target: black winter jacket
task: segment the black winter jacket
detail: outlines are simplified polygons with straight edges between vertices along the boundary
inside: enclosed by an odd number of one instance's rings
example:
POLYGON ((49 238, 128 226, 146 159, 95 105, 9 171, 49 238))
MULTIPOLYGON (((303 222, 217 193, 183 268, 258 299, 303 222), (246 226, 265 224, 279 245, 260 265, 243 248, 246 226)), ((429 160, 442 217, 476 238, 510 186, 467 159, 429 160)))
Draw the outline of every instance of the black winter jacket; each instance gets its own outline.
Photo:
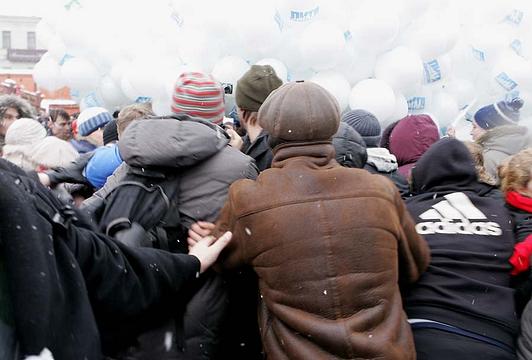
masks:
POLYGON ((467 149, 460 141, 445 138, 432 146, 421 158, 412 172, 414 196, 407 200, 407 207, 417 224, 416 229, 427 241, 431 249, 431 262, 428 269, 416 284, 405 292, 405 306, 409 318, 427 319, 444 323, 495 339, 513 348, 518 326, 514 303, 514 291, 510 286, 510 266, 508 260, 512 254, 514 244, 513 219, 501 200, 490 196, 493 188, 478 182, 473 160, 467 149))
POLYGON ((269 144, 269 135, 264 129, 260 134, 255 140, 254 142, 250 142, 249 136, 247 135, 243 137, 243 143, 242 152, 247 155, 254 159, 259 172, 261 172, 271 167, 271 163, 273 158, 272 150, 269 144))
POLYGON ((200 265, 198 259, 192 256, 172 254, 152 249, 136 249, 127 247, 93 231, 76 210, 64 205, 37 181, 27 176, 23 171, 0 158, 0 208, 4 209, 4 213, 0 218, 0 238, 1 254, 5 261, 9 293, 21 356, 39 354, 45 347, 50 350, 56 360, 86 359, 90 360, 103 359, 102 350, 112 344, 104 342, 111 333, 135 333, 139 323, 164 312, 175 302, 186 283, 194 282, 200 265), (157 267, 157 272, 153 268, 154 263, 157 267))

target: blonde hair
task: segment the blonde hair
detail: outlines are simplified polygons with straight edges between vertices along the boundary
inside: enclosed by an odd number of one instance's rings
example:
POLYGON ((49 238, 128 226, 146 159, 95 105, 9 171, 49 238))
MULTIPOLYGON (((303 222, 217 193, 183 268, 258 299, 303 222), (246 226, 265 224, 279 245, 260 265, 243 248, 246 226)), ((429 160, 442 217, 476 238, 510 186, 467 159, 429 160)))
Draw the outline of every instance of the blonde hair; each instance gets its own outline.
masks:
POLYGON ((152 109, 150 104, 133 104, 123 108, 119 113, 116 121, 117 127, 118 136, 120 136, 131 123, 136 120, 141 119, 145 119, 155 115, 152 109))
POLYGON ((526 187, 531 178, 532 164, 532 148, 527 148, 509 158, 499 167, 498 171, 501 182, 501 190, 505 193, 512 191, 518 191, 526 187))
POLYGON ((465 141, 464 144, 466 146, 473 158, 477 175, 479 182, 485 183, 491 185, 497 185, 497 180, 490 175, 485 168, 484 165, 483 147, 477 143, 473 142, 465 141))

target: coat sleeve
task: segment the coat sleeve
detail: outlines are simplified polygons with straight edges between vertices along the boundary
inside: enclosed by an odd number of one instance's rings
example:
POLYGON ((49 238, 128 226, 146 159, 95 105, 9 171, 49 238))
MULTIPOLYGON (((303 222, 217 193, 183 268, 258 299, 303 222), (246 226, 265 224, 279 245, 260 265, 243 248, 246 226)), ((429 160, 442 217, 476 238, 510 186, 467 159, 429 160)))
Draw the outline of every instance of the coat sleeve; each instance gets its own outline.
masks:
POLYGON ((47 174, 50 180, 52 187, 62 183, 72 183, 88 185, 90 186, 90 184, 87 180, 83 174, 83 170, 90 160, 94 154, 94 152, 90 152, 82 155, 75 160, 67 166, 48 171, 47 174))
POLYGON ((250 159, 247 169, 246 169, 244 178, 247 179, 254 180, 258 177, 259 171, 259 170, 255 161, 256 160, 250 159))
POLYGON ((65 240, 65 244, 73 254, 80 266, 91 301, 100 314, 107 314, 115 318, 129 318, 142 315, 144 311, 175 299, 185 287, 195 280, 200 270, 200 262, 195 256, 180 254, 175 254, 160 250, 148 248, 135 248, 123 245, 109 238, 86 229, 76 227, 65 240))
POLYGON ((399 241, 398 245, 399 257, 399 279, 402 284, 414 283, 426 269, 430 261, 430 250, 426 242, 417 232, 415 228, 415 223, 406 209, 406 207, 398 192, 395 192, 395 203, 398 211, 400 222, 399 241))
POLYGON ((233 192, 234 187, 231 187, 227 201, 222 209, 213 234, 217 238, 227 231, 232 231, 233 236, 228 246, 223 250, 218 259, 217 264, 218 267, 229 269, 232 268, 236 268, 245 264, 246 262, 242 241, 238 227, 236 216, 234 209, 233 192))

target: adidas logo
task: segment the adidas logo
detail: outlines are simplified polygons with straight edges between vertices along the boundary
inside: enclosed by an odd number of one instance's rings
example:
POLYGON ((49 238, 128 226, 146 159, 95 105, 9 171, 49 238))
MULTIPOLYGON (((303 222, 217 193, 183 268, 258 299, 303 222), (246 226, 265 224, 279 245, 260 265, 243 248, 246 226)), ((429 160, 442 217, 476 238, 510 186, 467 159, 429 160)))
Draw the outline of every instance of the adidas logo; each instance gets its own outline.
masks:
POLYGON ((502 235, 502 231, 499 224, 492 222, 487 222, 488 218, 477 208, 473 204, 469 198, 464 193, 458 192, 444 196, 445 200, 433 205, 431 209, 418 216, 423 220, 433 220, 417 223, 416 230, 420 235, 437 234, 456 234, 475 235, 498 236, 502 235))

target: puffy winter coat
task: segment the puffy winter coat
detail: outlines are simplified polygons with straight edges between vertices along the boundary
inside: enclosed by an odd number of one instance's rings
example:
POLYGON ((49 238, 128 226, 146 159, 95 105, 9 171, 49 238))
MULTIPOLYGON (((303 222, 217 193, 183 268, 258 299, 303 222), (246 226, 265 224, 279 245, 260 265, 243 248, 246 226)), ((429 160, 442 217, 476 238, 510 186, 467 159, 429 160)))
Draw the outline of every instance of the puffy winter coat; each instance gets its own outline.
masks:
POLYGON ((484 165, 489 175, 497 179, 498 179, 497 168, 507 158, 532 145, 532 142, 527 128, 523 126, 509 125, 496 127, 488 131, 476 141, 483 147, 484 165))
MULTIPOLYGON (((89 199, 85 208, 89 207, 93 213, 97 213, 98 203, 104 203, 108 195, 115 190, 128 173, 166 173, 176 177, 177 198, 169 199, 171 203, 176 204, 179 214, 181 231, 175 233, 168 239, 171 248, 186 252, 186 231, 192 223, 200 220, 215 221, 227 197, 229 186, 238 179, 253 179, 259 174, 252 158, 229 146, 229 138, 221 128, 207 122, 192 120, 186 116, 179 119, 173 118, 145 120, 132 123, 123 134, 118 144, 121 155, 125 163, 108 179, 106 184, 97 194, 96 198, 89 199)), ((189 289, 189 299, 181 304, 176 304, 176 310, 167 316, 172 321, 160 321, 144 326, 142 334, 137 338, 137 344, 114 356, 119 358, 196 359, 211 359, 215 355, 221 337, 222 325, 226 311, 226 290, 221 277, 213 274, 207 274, 201 277, 203 282, 196 287, 189 289), (165 338, 172 339, 165 350, 165 338)), ((106 217, 100 220, 101 230, 106 231, 105 227, 115 220, 106 217)))

